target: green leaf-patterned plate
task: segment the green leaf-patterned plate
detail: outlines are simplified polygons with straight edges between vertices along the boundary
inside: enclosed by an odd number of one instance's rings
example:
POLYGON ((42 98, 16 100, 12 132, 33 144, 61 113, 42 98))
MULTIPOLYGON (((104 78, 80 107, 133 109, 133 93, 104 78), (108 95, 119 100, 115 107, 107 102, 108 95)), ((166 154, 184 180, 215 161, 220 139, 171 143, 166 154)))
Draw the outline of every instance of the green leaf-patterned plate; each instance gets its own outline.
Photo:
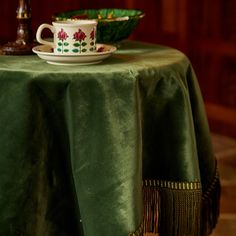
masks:
POLYGON ((144 14, 141 10, 127 9, 116 9, 111 8, 107 9, 91 9, 75 10, 57 13, 52 16, 53 21, 71 20, 84 19, 95 19, 98 21, 97 30, 97 43, 108 43, 110 44, 117 43, 129 37, 137 26, 141 18, 143 18, 144 14))

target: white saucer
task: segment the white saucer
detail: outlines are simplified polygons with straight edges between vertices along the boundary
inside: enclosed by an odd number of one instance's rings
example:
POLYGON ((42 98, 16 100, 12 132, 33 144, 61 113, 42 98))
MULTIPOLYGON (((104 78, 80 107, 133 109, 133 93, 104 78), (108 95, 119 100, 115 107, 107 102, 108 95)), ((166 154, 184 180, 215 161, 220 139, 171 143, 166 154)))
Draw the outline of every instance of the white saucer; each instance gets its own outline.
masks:
POLYGON ((36 53, 41 59, 46 60, 49 64, 60 65, 84 65, 95 64, 99 63, 110 56, 116 51, 116 47, 115 47, 111 45, 101 44, 97 44, 97 52, 79 54, 79 55, 58 54, 53 53, 52 49, 50 46, 46 45, 41 45, 37 46, 32 49, 34 53, 36 53))

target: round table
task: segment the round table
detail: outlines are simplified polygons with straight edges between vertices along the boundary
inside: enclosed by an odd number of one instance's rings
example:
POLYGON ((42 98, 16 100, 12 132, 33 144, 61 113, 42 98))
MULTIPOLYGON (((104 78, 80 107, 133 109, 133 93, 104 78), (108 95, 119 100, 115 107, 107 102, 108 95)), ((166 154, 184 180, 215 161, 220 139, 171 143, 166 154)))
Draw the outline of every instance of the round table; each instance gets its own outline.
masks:
POLYGON ((182 235, 209 235, 215 226, 219 212, 220 185, 216 163, 211 143, 210 134, 198 83, 190 62, 186 56, 178 50, 162 46, 126 40, 111 57, 96 65, 82 66, 58 66, 48 64, 36 56, 0 56, 0 210, 0 235, 49 235, 74 236, 78 235, 93 236, 115 236, 142 235, 146 232, 158 233, 162 236, 182 235))

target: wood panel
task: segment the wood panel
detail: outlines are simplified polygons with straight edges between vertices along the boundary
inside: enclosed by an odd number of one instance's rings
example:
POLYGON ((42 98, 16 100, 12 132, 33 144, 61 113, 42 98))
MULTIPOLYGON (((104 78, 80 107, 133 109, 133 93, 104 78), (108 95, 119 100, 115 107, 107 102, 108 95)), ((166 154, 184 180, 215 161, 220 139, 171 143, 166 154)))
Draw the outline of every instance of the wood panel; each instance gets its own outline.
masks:
POLYGON ((206 108, 211 129, 216 132, 236 137, 236 54, 236 2, 232 0, 225 1, 223 0, 217 0, 213 2, 213 0, 201 0, 200 4, 195 2, 189 5, 189 13, 193 18, 188 27, 192 30, 193 34, 189 34, 189 52, 190 57, 198 76, 200 85, 206 104, 206 108), (200 18, 196 18, 199 14, 200 18))
POLYGON ((236 109, 231 107, 223 106, 216 103, 206 103, 205 105, 208 118, 210 122, 210 129, 215 132, 236 138, 236 109))

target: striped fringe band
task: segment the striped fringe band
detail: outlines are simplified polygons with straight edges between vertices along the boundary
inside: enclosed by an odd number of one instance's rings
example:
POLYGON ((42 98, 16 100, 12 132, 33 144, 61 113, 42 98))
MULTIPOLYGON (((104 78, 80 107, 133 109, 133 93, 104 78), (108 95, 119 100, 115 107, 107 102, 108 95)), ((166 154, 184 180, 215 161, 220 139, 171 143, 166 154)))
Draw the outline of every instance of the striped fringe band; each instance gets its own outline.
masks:
POLYGON ((194 182, 190 183, 186 182, 173 182, 169 181, 149 180, 145 180, 143 185, 144 201, 144 232, 157 233, 161 236, 195 236, 199 235, 200 223, 200 216, 201 194, 201 186, 199 182, 194 182))
POLYGON ((208 188, 206 192, 203 192, 202 202, 201 223, 201 236, 207 236, 211 234, 217 223, 219 215, 220 203, 220 198, 221 190, 219 173, 220 172, 216 171, 216 174, 213 180, 208 188))
POLYGON ((128 236, 143 236, 143 224, 141 224, 137 230, 133 233, 128 236))
POLYGON ((144 180, 143 185, 144 209, 143 232, 146 233, 159 233, 159 236, 206 236, 210 234, 215 226, 219 215, 220 185, 219 176, 217 172, 207 191, 202 194, 201 184, 198 182, 177 182, 154 180, 144 180))

